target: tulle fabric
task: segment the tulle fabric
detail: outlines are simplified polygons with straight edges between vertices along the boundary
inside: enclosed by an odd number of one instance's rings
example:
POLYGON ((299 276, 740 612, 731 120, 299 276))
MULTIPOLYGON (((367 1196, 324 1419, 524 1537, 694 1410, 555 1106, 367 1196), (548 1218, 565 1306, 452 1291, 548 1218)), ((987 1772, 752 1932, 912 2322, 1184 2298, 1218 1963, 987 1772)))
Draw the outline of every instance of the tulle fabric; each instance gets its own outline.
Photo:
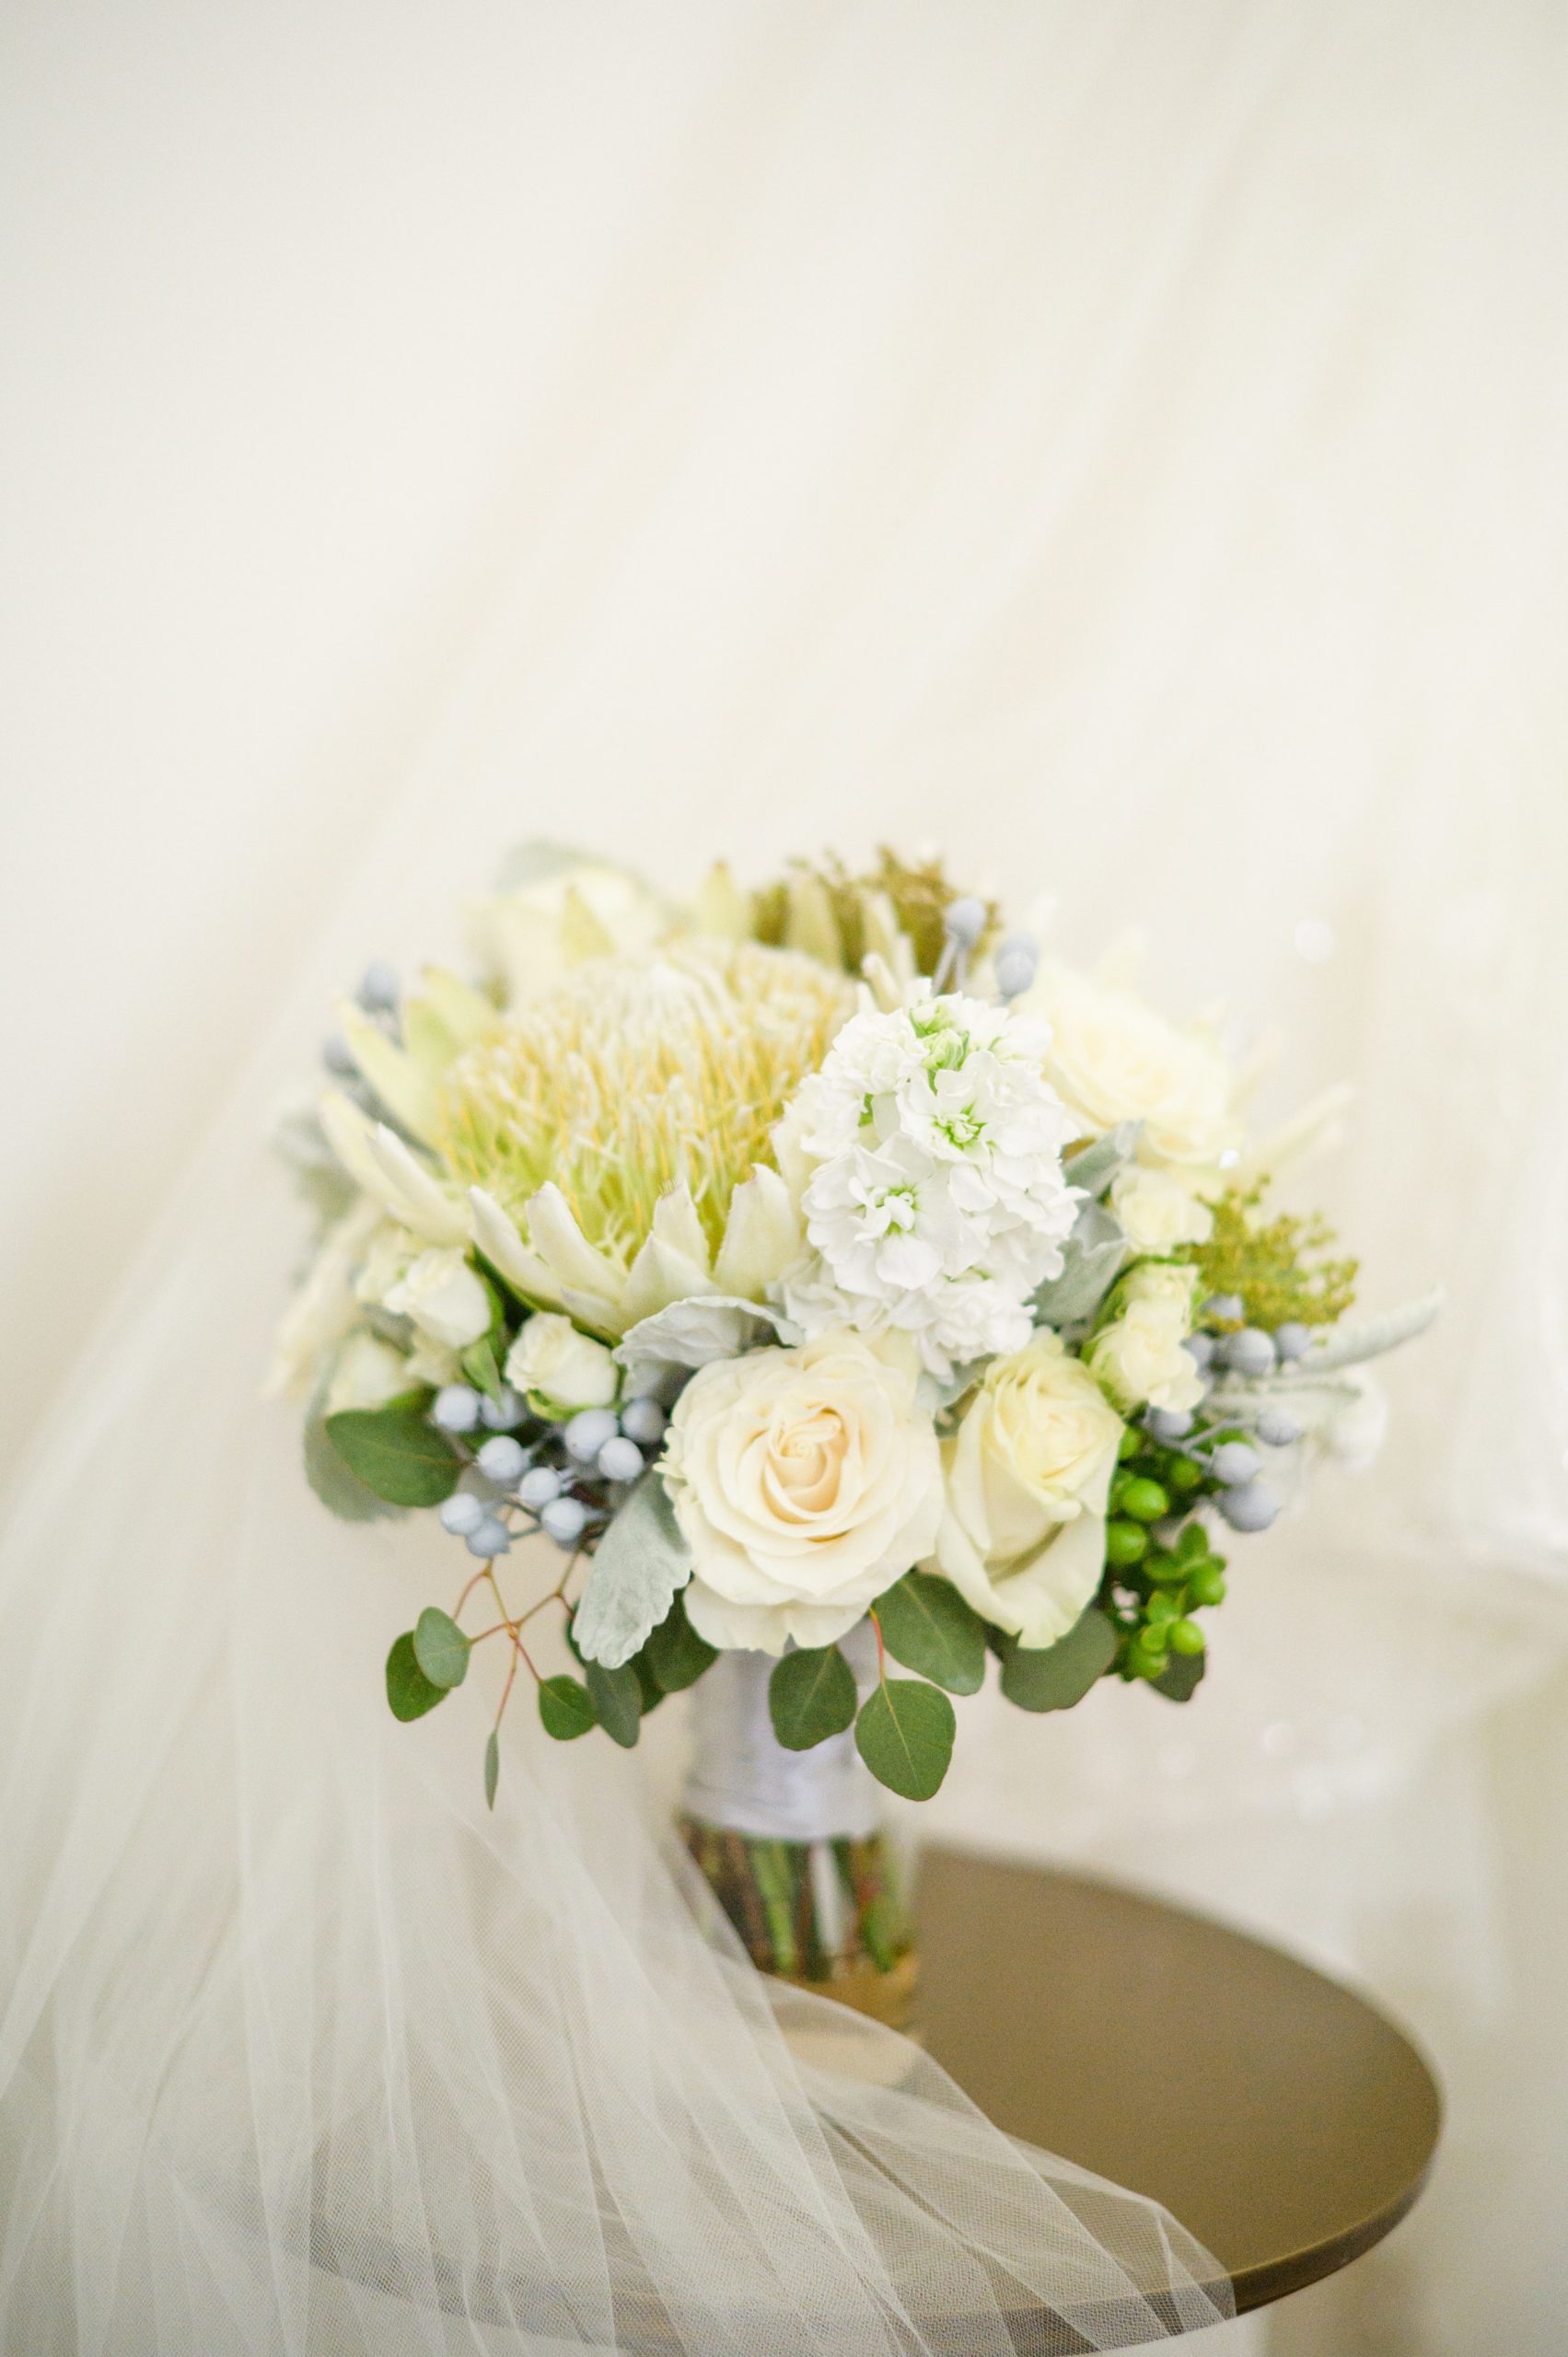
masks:
POLYGON ((6 1659, 29 1670, 6 1727, 0 1803, 0 2166, 11 2199, 0 2252, 0 2347, 18 2357, 369 2357, 610 2347, 679 2351, 950 2352, 952 2357, 1123 2346, 1214 2321, 1230 2298, 1217 2265, 1155 2206, 1009 2142, 905 2039, 759 1979, 662 1840, 633 1760, 593 1740, 558 1750, 539 1735, 526 1694, 505 1722, 497 1807, 485 1810, 479 1761, 491 1704, 482 1666, 440 1713, 405 1728, 387 1713, 379 1666, 390 1639, 452 1576, 453 1545, 425 1521, 344 1526, 325 1514, 299 1471, 296 1414, 257 1400, 255 1380, 299 1223, 251 1131, 243 1086, 237 1112, 190 1182, 58 1419, 6 1546, 0 1588, 6 1659))

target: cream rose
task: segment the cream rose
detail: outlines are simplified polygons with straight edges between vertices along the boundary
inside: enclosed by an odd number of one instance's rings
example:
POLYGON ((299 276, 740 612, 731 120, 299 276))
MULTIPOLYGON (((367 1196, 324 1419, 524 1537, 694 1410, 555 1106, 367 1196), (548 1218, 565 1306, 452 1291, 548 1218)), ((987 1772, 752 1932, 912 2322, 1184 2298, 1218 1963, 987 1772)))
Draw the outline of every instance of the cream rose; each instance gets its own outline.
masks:
POLYGON ((943 1446, 947 1501, 935 1547, 935 1563, 983 1618, 1018 1635, 1027 1647, 1049 1646, 1071 1628, 1093 1596, 1102 1576, 1107 1496, 1124 1425, 1092 1376, 1053 1334, 1041 1332, 1024 1350, 991 1364, 953 1439, 943 1446))
POLYGON ((409 1317, 424 1335, 448 1349, 461 1350, 486 1333, 492 1321, 490 1295, 459 1246, 422 1251, 411 1261, 403 1274, 382 1295, 386 1308, 409 1317))
POLYGON ((322 1409, 327 1416, 345 1411, 375 1410, 411 1388, 412 1380, 407 1360, 393 1346, 369 1332, 362 1331, 349 1337, 337 1353, 322 1409))
POLYGON ((1234 1108, 1235 1073, 1216 1040, 1205 1029, 1177 1028, 1130 991, 1108 989, 1064 967, 1051 965, 1016 1004, 1016 1011, 1048 1020, 1052 1037, 1044 1062, 1045 1074, 1081 1123, 1085 1134, 1097 1136, 1128 1120, 1144 1123, 1139 1156, 1152 1165, 1209 1174, 1225 1167, 1223 1158, 1238 1149, 1244 1132, 1234 1108))
POLYGON ((605 1407, 616 1399, 620 1373, 608 1347, 581 1332, 566 1316, 542 1312, 529 1317, 509 1351, 505 1364, 506 1379, 548 1413, 558 1410, 568 1415, 585 1407, 605 1407))
POLYGON ((695 1559, 685 1603, 691 1626, 712 1644, 782 1654, 789 1639, 807 1646, 828 1643, 846 1633, 877 1596, 931 1550, 942 1513, 942 1466, 931 1415, 917 1403, 917 1364, 903 1340, 835 1331, 800 1347, 765 1349, 699 1368, 673 1410, 663 1468, 678 1521, 695 1559))
POLYGON ((1181 1181, 1166 1171, 1133 1163, 1123 1167, 1116 1175, 1109 1190, 1110 1207, 1136 1251, 1146 1254, 1166 1255, 1184 1244, 1207 1242, 1214 1225, 1212 1211, 1181 1181))
POLYGON ((1148 1261, 1134 1268, 1118 1288, 1118 1316, 1094 1338, 1085 1356, 1095 1376, 1124 1408, 1147 1404, 1169 1411, 1186 1411, 1199 1404, 1204 1386, 1195 1360, 1183 1345, 1191 1326, 1199 1272, 1191 1267, 1148 1261))

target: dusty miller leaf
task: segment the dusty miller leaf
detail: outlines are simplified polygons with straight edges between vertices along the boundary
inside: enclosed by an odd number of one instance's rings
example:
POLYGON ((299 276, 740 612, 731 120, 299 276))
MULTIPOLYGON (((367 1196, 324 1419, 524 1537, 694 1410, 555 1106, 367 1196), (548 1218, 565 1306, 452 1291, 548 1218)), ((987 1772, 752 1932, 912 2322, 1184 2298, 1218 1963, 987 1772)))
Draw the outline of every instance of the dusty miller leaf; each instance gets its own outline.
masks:
POLYGON ((690 1578, 693 1562, 657 1468, 650 1468, 639 1480, 599 1539, 573 1624, 574 1642, 582 1658, 615 1670, 627 1664, 668 1615, 676 1594, 690 1578))

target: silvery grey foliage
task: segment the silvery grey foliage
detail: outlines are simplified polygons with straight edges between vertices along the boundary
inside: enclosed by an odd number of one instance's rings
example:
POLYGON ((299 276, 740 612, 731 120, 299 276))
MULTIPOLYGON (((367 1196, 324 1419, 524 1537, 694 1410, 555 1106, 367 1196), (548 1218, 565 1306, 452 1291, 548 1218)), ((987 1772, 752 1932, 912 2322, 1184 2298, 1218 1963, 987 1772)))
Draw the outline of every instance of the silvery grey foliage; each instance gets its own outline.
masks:
POLYGON ((1091 1199, 1083 1204, 1063 1246, 1063 1265, 1061 1274, 1040 1285, 1034 1297, 1033 1306, 1037 1321, 1060 1329, 1086 1325, 1092 1320, 1129 1256, 1129 1241, 1120 1223, 1100 1203, 1091 1199))
POLYGON ((711 1362, 741 1355, 772 1341, 794 1342, 801 1340, 799 1329, 780 1313, 749 1300, 716 1294, 688 1297, 632 1326, 612 1354, 627 1372, 626 1392, 633 1396, 650 1396, 668 1404, 677 1395, 688 1375, 711 1362))
POLYGON ((675 1596, 691 1576, 693 1558, 679 1527, 664 1482, 656 1469, 650 1469, 632 1490, 599 1540, 573 1625, 575 1643, 585 1658, 615 1669, 628 1662, 668 1615, 675 1596))
POLYGON ((1302 1376, 1314 1376, 1367 1361, 1393 1350, 1426 1330, 1437 1317, 1444 1298, 1441 1289, 1381 1317, 1337 1329, 1327 1342, 1315 1346, 1295 1364, 1302 1376))
POLYGON ((1120 1170, 1135 1155, 1144 1127, 1142 1120, 1126 1120, 1064 1160, 1063 1170, 1069 1183, 1097 1199, 1103 1197, 1120 1170))

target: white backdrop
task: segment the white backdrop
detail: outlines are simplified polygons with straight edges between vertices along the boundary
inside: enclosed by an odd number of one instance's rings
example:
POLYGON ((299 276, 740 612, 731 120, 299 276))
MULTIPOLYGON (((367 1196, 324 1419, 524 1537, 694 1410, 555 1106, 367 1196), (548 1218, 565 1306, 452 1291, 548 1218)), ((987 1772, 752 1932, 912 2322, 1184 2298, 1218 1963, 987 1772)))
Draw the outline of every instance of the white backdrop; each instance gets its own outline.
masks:
POLYGON ((1568 21, 1557 6, 1105 4, 601 6, 11 4, 2 83, 6 803, 0 944, 9 1028, 0 1437, 14 1465, 90 1319, 407 777, 448 763, 480 831, 407 841, 385 940, 401 951, 513 834, 565 833, 679 877, 712 848, 758 872, 791 847, 940 840, 983 880, 1056 890, 1074 950, 1139 920, 1161 989, 1287 1033, 1289 1097, 1345 1075, 1363 1089, 1351 1145, 1314 1179, 1367 1258, 1369 1302, 1448 1283, 1443 1333, 1393 1373, 1399 1431, 1380 1473, 1249 1556, 1214 1680, 1190 1713, 1109 1693, 1061 1726, 998 1725, 942 1800, 948 1830, 1084 1855, 1189 1892, 1360 1973, 1415 2022, 1444 2064, 1454 2116, 1434 2192, 1385 2251, 1272 2320, 1278 2351, 1547 2352, 1561 2346, 1563 2037, 1568 1479, 1563 750, 1568 21))

